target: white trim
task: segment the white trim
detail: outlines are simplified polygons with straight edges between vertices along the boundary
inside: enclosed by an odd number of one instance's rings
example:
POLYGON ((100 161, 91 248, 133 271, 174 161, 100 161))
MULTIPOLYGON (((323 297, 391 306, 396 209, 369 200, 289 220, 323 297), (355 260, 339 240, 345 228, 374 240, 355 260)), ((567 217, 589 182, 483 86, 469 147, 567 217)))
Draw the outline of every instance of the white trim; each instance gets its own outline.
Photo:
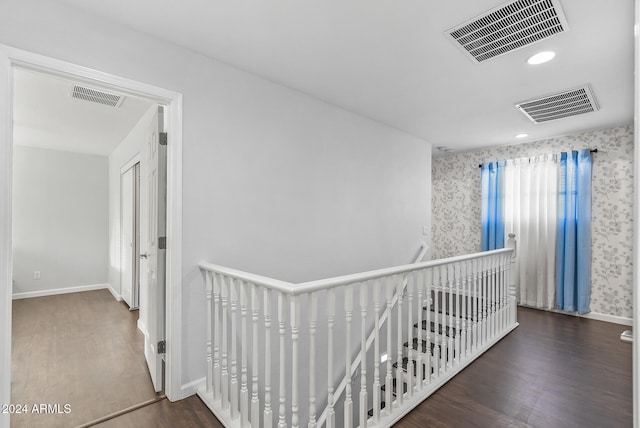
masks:
POLYGON ((594 312, 592 312, 582 315, 577 315, 586 318, 591 319, 613 323, 622 325, 631 326, 633 325, 633 319, 631 318, 612 315, 594 312))
MULTIPOLYGON (((10 397, 11 387, 11 358, 12 294, 12 245, 11 236, 12 214, 12 107, 12 72, 10 58, 3 53, 0 46, 0 380, 0 405, 11 403, 10 397)), ((9 414, 0 412, 0 428, 9 427, 9 414)))
POLYGON ((122 166, 120 170, 120 174, 121 176, 127 171, 135 165, 141 162, 140 160, 141 158, 140 153, 136 153, 133 157, 122 166))
POLYGON ((148 335, 146 327, 142 321, 141 318, 138 318, 137 323, 137 327, 140 332, 146 337, 148 335))
POLYGON ((108 283, 108 289, 111 293, 117 302, 118 301, 122 301, 122 298, 115 290, 110 283, 109 285, 108 283))
POLYGON ((204 387, 206 383, 206 377, 202 377, 186 384, 182 386, 182 399, 183 399, 196 394, 198 390, 204 387))
POLYGON ((104 289, 109 289, 111 285, 104 283, 106 284, 94 284, 90 285, 76 286, 53 289, 18 293, 13 293, 13 300, 46 296, 66 294, 104 289))
POLYGON ((601 313, 596 312, 592 312, 584 314, 580 314, 576 312, 571 312, 555 309, 550 309, 540 308, 532 306, 521 304, 517 306, 526 308, 572 316, 601 321, 617 324, 630 326, 633 325, 633 318, 624 317, 601 313))
MULTIPOLYGON (((12 256, 11 239, 12 139, 12 67, 21 67, 74 79, 78 82, 145 98, 168 107, 170 118, 169 126, 170 142, 168 149, 167 278, 166 338, 167 346, 165 373, 165 386, 167 398, 175 400, 182 395, 182 285, 182 198, 180 193, 182 188, 182 129, 183 99, 182 94, 143 83, 8 46, 0 44, 0 273, 0 317, 4 318, 0 323, 0 403, 10 403, 11 367, 11 311, 12 291, 11 276, 12 256)), ((1 414, 0 419, 0 428, 9 425, 8 415, 1 414)))
POLYGON ((166 233, 167 237, 166 264, 166 298, 167 302, 166 319, 166 346, 167 352, 165 356, 165 394, 170 401, 180 400, 182 380, 182 331, 183 325, 182 306, 182 152, 183 98, 182 94, 172 93, 175 97, 165 110, 165 118, 168 113, 169 120, 166 125, 168 134, 167 157, 167 214, 166 233))

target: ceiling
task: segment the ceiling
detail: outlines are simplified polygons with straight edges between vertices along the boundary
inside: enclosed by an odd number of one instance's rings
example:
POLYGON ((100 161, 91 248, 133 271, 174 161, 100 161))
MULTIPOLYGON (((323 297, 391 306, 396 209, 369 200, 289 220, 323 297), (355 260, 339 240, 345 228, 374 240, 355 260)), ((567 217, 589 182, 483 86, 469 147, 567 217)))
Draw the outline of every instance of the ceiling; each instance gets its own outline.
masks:
POLYGON ((20 145, 106 156, 124 139, 146 111, 153 105, 150 101, 127 96, 118 108, 71 97, 73 82, 59 77, 23 69, 14 69, 14 143, 20 145))
POLYGON ((156 37, 201 53, 417 136, 437 146, 460 150, 530 141, 582 130, 608 127, 633 122, 633 50, 634 0, 559 0, 570 30, 483 63, 474 63, 445 36, 445 31, 507 2, 503 0, 465 0, 438 2, 432 0, 368 1, 318 0, 314 1, 270 0, 259 1, 185 0, 179 2, 151 0, 58 0, 156 37), (513 106, 519 102, 584 85, 589 83, 600 107, 600 111, 535 125, 513 106), (526 58, 542 50, 554 50, 558 55, 550 62, 536 66, 527 65, 526 58), (515 141, 514 135, 527 132, 529 137, 515 141))

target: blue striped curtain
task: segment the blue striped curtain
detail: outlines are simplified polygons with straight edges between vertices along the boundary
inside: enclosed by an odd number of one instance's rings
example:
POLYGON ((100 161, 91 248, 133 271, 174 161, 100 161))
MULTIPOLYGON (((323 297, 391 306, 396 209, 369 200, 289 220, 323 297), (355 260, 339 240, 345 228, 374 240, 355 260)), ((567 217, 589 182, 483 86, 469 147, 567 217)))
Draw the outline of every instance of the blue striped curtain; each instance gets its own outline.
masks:
POLYGON ((506 163, 505 161, 495 161, 482 164, 481 170, 482 201, 481 208, 481 229, 482 227, 481 239, 482 251, 492 250, 504 247, 504 170, 506 163))
POLYGON ((581 150, 561 153, 558 189, 558 217, 556 251, 556 297, 558 309, 574 312, 585 313, 590 312, 591 276, 591 184, 592 158, 589 150, 581 150))

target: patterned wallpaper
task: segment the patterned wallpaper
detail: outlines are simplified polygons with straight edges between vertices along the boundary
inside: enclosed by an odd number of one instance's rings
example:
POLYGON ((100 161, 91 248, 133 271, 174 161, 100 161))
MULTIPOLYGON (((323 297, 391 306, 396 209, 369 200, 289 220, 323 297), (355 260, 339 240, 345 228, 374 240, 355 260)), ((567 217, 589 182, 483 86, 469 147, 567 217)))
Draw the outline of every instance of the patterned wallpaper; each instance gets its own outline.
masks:
POLYGON ((477 166, 485 161, 516 158, 583 148, 598 148, 598 153, 593 153, 592 190, 592 290, 591 311, 599 313, 632 318, 632 268, 633 236, 633 126, 629 125, 609 129, 590 131, 518 145, 488 148, 477 151, 433 158, 432 179, 432 254, 434 259, 479 251, 481 235, 480 226, 480 170, 477 166))

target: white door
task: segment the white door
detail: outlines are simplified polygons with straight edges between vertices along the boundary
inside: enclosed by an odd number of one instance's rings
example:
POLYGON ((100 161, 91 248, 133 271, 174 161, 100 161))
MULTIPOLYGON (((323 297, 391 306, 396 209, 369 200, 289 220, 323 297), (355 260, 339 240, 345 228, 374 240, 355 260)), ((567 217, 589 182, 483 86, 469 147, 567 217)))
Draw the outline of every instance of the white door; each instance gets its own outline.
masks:
POLYGON ((121 279, 120 283, 121 285, 120 294, 123 299, 129 306, 131 310, 139 308, 139 288, 140 284, 139 269, 140 235, 139 228, 140 220, 139 216, 140 208, 139 196, 140 170, 140 164, 136 163, 121 174, 121 245, 121 279))
POLYGON ((148 334, 145 338, 145 356, 151 376, 155 391, 161 391, 163 387, 163 366, 164 350, 160 349, 165 339, 165 294, 166 212, 166 136, 164 130, 163 107, 159 106, 157 116, 153 121, 148 134, 147 156, 148 164, 148 214, 147 255, 148 307, 148 334))
POLYGON ((134 168, 130 168, 121 175, 121 279, 121 287, 120 294, 124 301, 132 308, 133 306, 133 293, 135 273, 135 266, 134 257, 137 258, 137 252, 135 248, 135 221, 134 168))

